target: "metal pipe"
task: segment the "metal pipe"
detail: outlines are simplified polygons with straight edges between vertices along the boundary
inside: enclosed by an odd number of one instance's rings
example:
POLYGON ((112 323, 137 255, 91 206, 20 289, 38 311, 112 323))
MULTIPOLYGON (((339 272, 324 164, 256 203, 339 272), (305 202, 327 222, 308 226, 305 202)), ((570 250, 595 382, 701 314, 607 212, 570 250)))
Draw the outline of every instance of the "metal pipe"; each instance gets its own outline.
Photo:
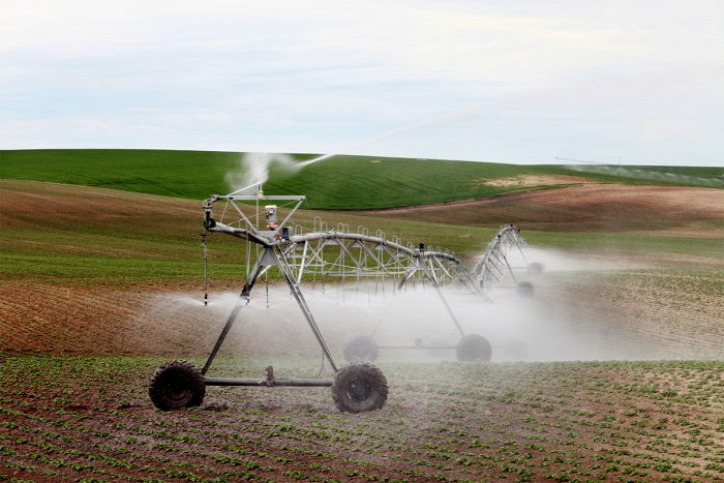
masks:
POLYGON ((229 316, 225 325, 215 344, 209 357, 201 372, 205 375, 209 369, 219 350, 232 327, 240 311, 244 305, 248 304, 249 296, 250 292, 254 285, 259 274, 263 268, 261 264, 262 259, 260 258, 255 266, 251 276, 247 281, 244 286, 237 302, 234 308, 229 316))
POLYGON ((208 304, 208 263, 207 248, 206 233, 201 233, 201 237, 203 249, 204 263, 204 305, 207 306, 208 304))
POLYGON ((218 352, 225 339, 233 325, 237 317, 239 312, 243 306, 240 299, 229 316, 225 325, 220 335, 217 340, 215 345, 208 359, 201 372, 202 374, 206 374, 218 352))
POLYGON ((255 379, 212 378, 206 377, 204 379, 206 386, 236 386, 259 387, 331 387, 334 382, 332 379, 300 379, 288 378, 268 380, 266 379, 255 379))
POLYGON ((302 310, 303 314, 314 334, 333 370, 336 374, 338 368, 330 349, 316 322, 299 286, 295 281, 292 275, 291 270, 282 250, 277 247, 267 248, 267 251, 275 255, 280 268, 280 270, 288 284, 295 299, 302 310))
POLYGON ((453 350, 458 347, 455 345, 377 345, 378 349, 391 350, 453 350))
POLYGON ((462 337, 466 336, 459 322, 447 300, 444 295, 436 279, 428 266, 422 261, 420 261, 420 266, 427 277, 431 282, 439 297, 457 329, 461 336, 462 337))

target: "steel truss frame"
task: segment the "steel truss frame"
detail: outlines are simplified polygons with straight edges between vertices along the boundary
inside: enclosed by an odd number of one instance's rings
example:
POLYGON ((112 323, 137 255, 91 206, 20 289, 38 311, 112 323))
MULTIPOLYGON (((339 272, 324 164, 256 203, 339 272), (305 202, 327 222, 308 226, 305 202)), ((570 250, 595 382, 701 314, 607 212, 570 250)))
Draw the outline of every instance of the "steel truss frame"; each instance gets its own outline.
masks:
POLYGON ((520 234, 520 230, 515 224, 503 225, 487 246, 483 255, 472 271, 472 276, 477 282, 480 288, 484 291, 490 289, 494 285, 501 282, 503 278, 509 274, 515 283, 517 283, 514 271, 508 260, 508 254, 513 250, 517 249, 527 263, 526 257, 523 249, 525 246, 525 241, 520 234))
POLYGON ((243 307, 249 303, 251 293, 259 278, 272 267, 277 266, 334 372, 338 372, 339 368, 306 300, 301 286, 304 274, 317 274, 327 277, 400 277, 399 289, 415 277, 431 283, 460 335, 465 336, 464 331, 442 291, 440 286, 459 282, 475 293, 481 293, 471 274, 458 258, 449 253, 433 250, 426 250, 424 245, 414 248, 376 236, 360 233, 346 233, 335 231, 290 235, 285 225, 304 200, 304 196, 267 196, 259 189, 256 195, 213 195, 204 202, 204 226, 208 232, 227 234, 255 244, 261 248, 237 302, 229 316, 201 372, 207 385, 262 386, 284 385, 289 386, 332 386, 332 380, 280 380, 268 377, 264 380, 221 379, 208 377, 207 373, 243 307), (259 216, 248 215, 237 202, 260 202, 290 201, 295 204, 283 221, 272 230, 259 229, 259 216), (212 218, 213 204, 219 201, 228 201, 221 216, 227 213, 229 204, 233 206, 231 212, 240 215, 231 225, 212 218), (325 256, 325 246, 335 245, 338 253, 330 260, 325 256))

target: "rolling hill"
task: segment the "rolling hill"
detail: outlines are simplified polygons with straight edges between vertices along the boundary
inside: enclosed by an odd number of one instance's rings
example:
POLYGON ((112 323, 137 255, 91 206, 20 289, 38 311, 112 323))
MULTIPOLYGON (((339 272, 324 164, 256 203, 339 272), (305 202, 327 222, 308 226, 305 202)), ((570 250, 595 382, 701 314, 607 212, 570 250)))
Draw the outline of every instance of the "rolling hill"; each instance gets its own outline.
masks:
MULTIPOLYGON (((264 186, 266 191, 281 194, 304 194, 308 197, 307 209, 379 209, 431 204, 492 197, 509 193, 590 182, 677 186, 724 187, 724 169, 710 168, 631 167, 627 168, 599 166, 577 167, 555 166, 526 166, 490 163, 338 155, 295 171, 284 170, 277 164, 271 164, 270 179, 264 186)), ((249 166, 242 164, 244 153, 146 150, 92 150, 34 150, 0 151, 0 179, 18 179, 83 185, 200 200, 213 193, 226 194, 239 187, 227 183, 230 174, 238 178, 249 166)), ((295 153, 292 157, 295 162, 312 159, 316 155, 295 153)))

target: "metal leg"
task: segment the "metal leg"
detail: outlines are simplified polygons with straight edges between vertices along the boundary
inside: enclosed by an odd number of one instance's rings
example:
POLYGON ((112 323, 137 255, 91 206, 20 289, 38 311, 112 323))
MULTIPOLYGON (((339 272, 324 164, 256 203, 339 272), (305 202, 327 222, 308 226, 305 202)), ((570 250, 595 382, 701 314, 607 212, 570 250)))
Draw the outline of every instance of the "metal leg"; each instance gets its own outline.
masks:
POLYGON ((281 271, 291 290, 292 294, 300 307, 306 319, 334 372, 338 371, 337 365, 325 340, 316 322, 299 286, 292 275, 290 267, 281 249, 277 248, 267 248, 268 251, 276 256, 281 271))
POLYGON ((439 297, 461 336, 464 338, 465 334, 458 320, 452 310, 448 302, 443 294, 438 282, 434 275, 429 268, 424 262, 421 258, 419 261, 420 266, 427 277, 431 282, 439 297))
POLYGON ((229 316, 225 325, 215 344, 215 345, 201 372, 205 376, 234 323, 244 305, 248 304, 249 296, 252 289, 264 267, 262 263, 264 257, 260 257, 255 266, 250 277, 245 284, 234 308, 229 316))
POLYGON ((503 255, 503 259, 513 279, 514 283, 517 283, 517 278, 516 280, 515 274, 512 269, 505 255, 503 255))
POLYGON ((414 275, 418 270, 418 269, 419 268, 416 267, 409 269, 403 278, 400 282, 397 287, 398 290, 402 289, 406 284, 414 275))

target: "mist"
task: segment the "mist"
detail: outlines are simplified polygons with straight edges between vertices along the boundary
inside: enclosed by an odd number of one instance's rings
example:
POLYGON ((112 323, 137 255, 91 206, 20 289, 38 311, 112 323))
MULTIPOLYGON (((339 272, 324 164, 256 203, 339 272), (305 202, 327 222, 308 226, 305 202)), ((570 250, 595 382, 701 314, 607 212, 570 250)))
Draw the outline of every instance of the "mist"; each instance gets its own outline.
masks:
MULTIPOLYGON (((523 254, 510 253, 509 259, 514 275, 503 279, 482 297, 463 287, 447 287, 442 292, 465 334, 479 334, 489 340, 493 350, 491 362, 648 359, 656 356, 647 337, 624 325, 612 301, 592 303, 578 296, 573 288, 594 287, 599 274, 638 267, 626 261, 570 255, 566 252, 531 248, 523 254), (530 297, 523 296, 516 288, 521 281, 533 284, 535 293, 530 297), (546 266, 542 274, 529 273, 525 268, 531 260, 546 266)), ((356 336, 371 336, 380 347, 379 361, 456 361, 455 347, 462 337, 437 292, 419 281, 404 289, 397 289, 397 280, 357 282, 337 283, 304 282, 302 289, 317 322, 339 366, 346 363, 342 355, 345 345, 356 336), (387 349, 383 346, 407 347, 387 349)), ((242 309, 223 351, 229 354, 260 357, 271 364, 277 357, 298 356, 321 356, 322 352, 288 287, 280 281, 267 285, 260 281, 252 292, 250 302, 242 309)), ((203 306, 201 295, 165 295, 157 302, 193 318, 204 328, 203 345, 210 349, 234 306, 239 301, 238 292, 225 291, 210 294, 208 307, 203 306)))
POLYGON ((630 166, 594 164, 595 165, 571 165, 566 167, 579 172, 601 174, 626 178, 689 184, 693 184, 701 186, 724 187, 724 178, 709 178, 687 175, 666 171, 666 167, 658 167, 656 171, 653 168, 645 169, 630 166))
POLYGON ((232 192, 260 183, 264 183, 269 179, 271 166, 289 174, 295 173, 301 169, 301 165, 295 162, 291 156, 285 154, 271 153, 245 153, 240 159, 238 168, 228 172, 225 177, 226 182, 232 192))

